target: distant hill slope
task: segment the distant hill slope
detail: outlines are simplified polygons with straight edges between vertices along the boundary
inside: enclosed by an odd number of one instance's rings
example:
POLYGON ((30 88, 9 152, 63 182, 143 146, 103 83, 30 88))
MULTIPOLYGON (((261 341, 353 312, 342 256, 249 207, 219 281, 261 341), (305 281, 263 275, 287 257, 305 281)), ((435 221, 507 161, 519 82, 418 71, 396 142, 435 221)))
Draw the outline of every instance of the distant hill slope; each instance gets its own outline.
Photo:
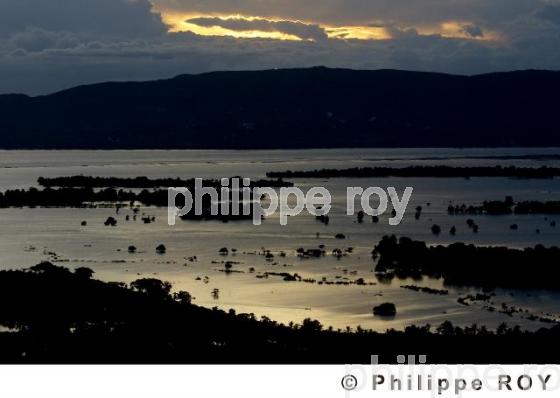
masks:
POLYGON ((0 148, 253 148, 374 147, 560 146, 560 72, 542 71, 526 71, 467 76, 387 70, 367 71, 318 68, 249 72, 217 72, 198 75, 182 75, 172 79, 147 82, 106 83, 82 86, 45 96, 0 95, 0 148))

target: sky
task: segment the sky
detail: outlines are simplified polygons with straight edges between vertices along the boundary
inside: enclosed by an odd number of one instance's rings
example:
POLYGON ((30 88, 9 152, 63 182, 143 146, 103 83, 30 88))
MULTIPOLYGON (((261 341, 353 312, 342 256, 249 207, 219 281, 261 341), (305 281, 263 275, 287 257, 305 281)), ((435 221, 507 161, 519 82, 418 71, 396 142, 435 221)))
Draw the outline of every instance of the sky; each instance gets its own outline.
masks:
POLYGON ((469 74, 526 69, 560 69, 560 0, 0 0, 0 93, 45 94, 82 84, 106 81, 165 79, 182 73, 199 73, 218 70, 250 70, 318 66, 369 69, 387 68, 469 74))

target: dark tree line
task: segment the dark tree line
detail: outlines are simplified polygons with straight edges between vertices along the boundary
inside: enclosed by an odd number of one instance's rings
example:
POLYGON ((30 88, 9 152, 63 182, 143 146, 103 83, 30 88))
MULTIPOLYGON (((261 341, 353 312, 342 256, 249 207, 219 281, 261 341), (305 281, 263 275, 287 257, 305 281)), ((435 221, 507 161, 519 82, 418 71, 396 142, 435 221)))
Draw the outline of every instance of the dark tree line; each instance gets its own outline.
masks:
POLYGON ((0 208, 15 207, 87 207, 100 202, 127 203, 137 201, 147 205, 161 203, 162 206, 167 203, 167 191, 156 192, 144 191, 137 193, 110 188, 97 191, 91 188, 65 188, 55 189, 47 188, 40 190, 36 188, 30 188, 26 190, 19 189, 0 192, 0 208))
POLYGON ((272 178, 335 178, 398 177, 431 177, 454 178, 489 177, 530 178, 551 178, 560 176, 560 168, 544 167, 537 168, 512 166, 508 167, 497 166, 491 167, 458 167, 437 165, 439 166, 413 166, 401 168, 385 167, 372 167, 341 169, 325 169, 306 171, 295 171, 271 172, 267 173, 267 177, 272 178))
MULTIPOLYGON (((142 176, 131 178, 105 177, 95 177, 78 175, 80 176, 59 177, 47 178, 43 177, 39 177, 38 182, 40 186, 51 188, 59 187, 66 188, 105 188, 109 187, 118 188, 153 188, 184 187, 190 189, 194 189, 195 185, 195 179, 166 178, 152 179, 142 176)), ((293 186, 293 183, 286 182, 281 179, 274 180, 251 180, 250 188, 261 187, 286 187, 293 186)), ((221 180, 213 179, 207 179, 203 181, 203 186, 208 187, 221 188, 221 180)), ((229 180, 231 187, 231 178, 229 180)))
MULTIPOLYGON (((144 189, 139 192, 120 190, 109 188, 98 190, 91 188, 46 188, 42 190, 31 188, 27 190, 8 190, 0 194, 0 208, 19 207, 74 207, 78 208, 95 207, 103 203, 108 203, 114 206, 122 207, 127 206, 131 207, 140 204, 147 206, 168 207, 168 190, 150 190, 144 189)), ((195 206, 182 218, 196 220, 212 220, 231 221, 251 219, 253 212, 252 206, 248 215, 243 215, 243 203, 239 204, 239 215, 232 215, 233 203, 229 201, 230 215, 216 214, 212 214, 212 202, 210 196, 204 195, 202 199, 202 214, 195 215, 195 206)), ((185 205, 184 195, 177 195, 174 202, 179 209, 185 205)))
POLYGON ((506 197, 505 201, 484 201, 480 206, 463 204, 459 205, 450 205, 448 208, 448 214, 453 215, 477 215, 484 214, 488 215, 531 214, 560 214, 560 201, 548 201, 544 202, 538 201, 532 201, 514 202, 512 197, 506 197))

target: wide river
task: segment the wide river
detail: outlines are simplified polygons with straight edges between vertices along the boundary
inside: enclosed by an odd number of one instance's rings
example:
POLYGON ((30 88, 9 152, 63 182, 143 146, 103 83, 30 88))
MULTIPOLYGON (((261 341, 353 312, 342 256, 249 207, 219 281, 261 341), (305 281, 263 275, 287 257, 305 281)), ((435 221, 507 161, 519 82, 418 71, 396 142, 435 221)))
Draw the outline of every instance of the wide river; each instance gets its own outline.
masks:
MULTIPOLYGON (((406 284, 443 288, 440 280, 378 282, 373 272, 374 264, 370 252, 383 235, 408 236, 434 245, 460 241, 484 245, 502 245, 522 248, 541 243, 547 246, 560 245, 560 227, 550 227, 553 217, 535 216, 472 217, 481 228, 475 235, 466 226, 466 216, 447 216, 448 203, 478 204, 485 200, 503 200, 507 194, 517 200, 560 200, 560 179, 526 180, 499 178, 448 179, 444 178, 366 178, 362 179, 292 180, 305 191, 314 186, 327 187, 334 198, 328 227, 306 213, 289 219, 288 226, 280 226, 277 217, 267 218, 260 227, 247 222, 179 222, 173 227, 168 226, 166 208, 142 208, 141 212, 157 218, 152 224, 124 220, 131 210, 125 209, 116 214, 114 209, 0 209, 0 268, 26 268, 46 259, 71 268, 85 266, 94 270, 98 279, 129 282, 138 278, 153 277, 173 282, 174 289, 190 291, 197 304, 265 316, 283 323, 299 323, 305 318, 313 318, 335 328, 360 327, 381 330, 415 324, 438 324, 448 319, 457 325, 482 324, 494 329, 501 322, 533 329, 548 325, 517 314, 512 315, 487 311, 481 303, 464 307, 456 299, 468 293, 465 289, 450 288, 449 296, 438 296, 400 288, 406 284), (367 218, 362 225, 346 215, 346 186, 395 186, 400 194, 408 185, 415 189, 401 226, 388 226, 388 216, 383 216, 377 225, 367 218), (368 286, 286 282, 280 276, 258 277, 266 271, 296 273, 305 278, 335 282, 365 279, 368 286), (394 319, 386 320, 372 316, 372 307, 384 302, 394 302, 399 312, 394 319), (297 248, 314 248, 324 244, 329 255, 318 259, 300 259, 296 253, 297 248), (333 249, 354 250, 339 260, 329 254, 333 249), (217 252, 223 247, 238 249, 236 254, 223 257, 217 252), (103 223, 109 215, 118 218, 117 227, 105 227, 103 223), (223 261, 233 261, 235 273, 225 274, 223 261), (435 237, 429 228, 435 223, 441 225, 443 233, 435 237), (168 248, 165 255, 156 254, 155 247, 162 242, 168 248), (414 219, 414 208, 419 205, 424 209, 419 220, 414 219), (271 250, 275 257, 269 261, 259 252, 271 250), (136 245, 138 253, 128 254, 128 245, 136 245), (457 235, 453 238, 447 231, 456 225, 457 235), (334 239, 340 233, 346 236, 345 240, 334 239), (519 225, 518 231, 508 228, 515 223, 519 225), (198 261, 188 261, 195 255, 198 261)), ((551 166, 560 167, 560 148, 517 148, 511 149, 362 149, 281 151, 0 151, 0 190, 37 186, 37 178, 76 175, 126 177, 145 176, 152 177, 213 178, 237 176, 264 179, 266 171, 299 170, 376 166, 440 165, 469 166, 482 165, 551 166)), ((548 291, 509 291, 499 291, 494 303, 512 305, 536 315, 548 313, 551 318, 560 320, 560 294, 548 291)))

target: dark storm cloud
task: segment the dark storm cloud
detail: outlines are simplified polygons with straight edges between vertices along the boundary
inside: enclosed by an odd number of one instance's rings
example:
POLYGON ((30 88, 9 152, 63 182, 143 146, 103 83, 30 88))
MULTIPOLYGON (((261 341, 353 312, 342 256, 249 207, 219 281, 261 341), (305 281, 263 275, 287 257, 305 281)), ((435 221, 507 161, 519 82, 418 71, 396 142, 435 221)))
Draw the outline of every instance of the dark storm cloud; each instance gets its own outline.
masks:
POLYGON ((236 31, 249 31, 278 32, 293 35, 302 39, 317 40, 322 40, 327 39, 327 35, 324 29, 320 26, 316 24, 308 24, 297 21, 274 21, 263 19, 247 19, 235 17, 225 19, 214 17, 199 17, 186 20, 186 22, 200 26, 209 27, 217 26, 236 31))
POLYGON ((537 12, 537 16, 543 19, 551 22, 555 24, 560 25, 560 4, 549 4, 545 6, 544 6, 537 12))
POLYGON ((76 33, 95 35, 102 37, 150 37, 166 33, 166 26, 162 23, 160 15, 152 12, 152 4, 147 0, 0 0, 0 37, 23 31, 31 27, 40 28, 46 31, 66 31, 76 33))
POLYGON ((24 31, 15 33, 9 38, 9 43, 17 49, 20 49, 29 52, 33 52, 42 51, 48 49, 71 48, 79 46, 81 44, 81 40, 74 34, 66 32, 55 32, 49 31, 39 28, 32 27, 30 28, 26 28, 24 31))
POLYGON ((471 24, 467 24, 462 27, 463 31, 469 36, 474 38, 483 37, 484 35, 483 29, 479 26, 471 24))
POLYGON ((204 15, 189 22, 207 26, 217 24, 228 29, 242 31, 247 29, 282 32, 313 40, 300 42, 263 39, 238 39, 231 37, 206 37, 187 32, 168 33, 160 15, 154 11, 148 0, 0 0, 0 92, 46 93, 80 84, 111 80, 142 80, 168 77, 183 73, 196 73, 214 70, 233 70, 315 66, 362 68, 395 68, 469 74, 527 68, 560 69, 560 2, 533 0, 424 0, 204 0, 153 0, 158 10, 167 11, 171 9, 190 15, 204 15), (391 35, 391 40, 341 40, 325 38, 326 24, 330 27, 355 25, 384 27, 391 35), (422 33, 422 26, 454 21, 462 37, 450 38, 438 33, 422 33), (250 19, 215 18, 232 14, 259 17, 250 19), (500 40, 488 39, 494 31, 500 40))

